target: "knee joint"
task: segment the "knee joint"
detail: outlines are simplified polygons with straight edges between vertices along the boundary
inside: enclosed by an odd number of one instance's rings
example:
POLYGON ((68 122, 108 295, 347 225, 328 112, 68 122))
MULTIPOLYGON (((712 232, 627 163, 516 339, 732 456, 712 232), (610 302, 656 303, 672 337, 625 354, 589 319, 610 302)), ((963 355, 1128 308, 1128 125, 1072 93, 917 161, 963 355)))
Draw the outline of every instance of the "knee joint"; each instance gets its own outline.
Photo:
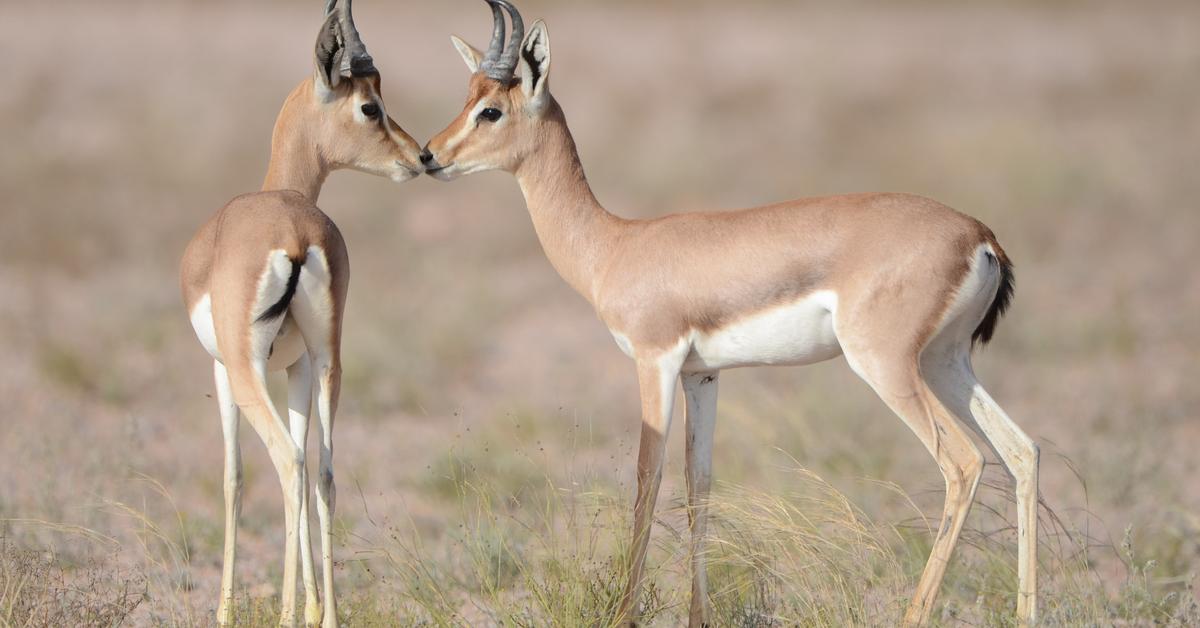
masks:
POLYGON ((324 466, 320 471, 319 476, 319 480, 322 485, 328 488, 334 486, 334 478, 333 469, 324 466))

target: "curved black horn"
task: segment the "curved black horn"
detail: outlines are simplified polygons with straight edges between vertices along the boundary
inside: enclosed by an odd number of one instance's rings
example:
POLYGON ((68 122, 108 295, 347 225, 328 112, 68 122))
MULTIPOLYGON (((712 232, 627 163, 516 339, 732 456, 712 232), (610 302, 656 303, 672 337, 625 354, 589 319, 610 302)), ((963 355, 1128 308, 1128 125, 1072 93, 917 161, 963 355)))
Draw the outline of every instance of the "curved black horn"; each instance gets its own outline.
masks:
POLYGON ((502 81, 512 77, 507 74, 499 64, 502 51, 505 42, 506 26, 503 13, 497 3, 492 0, 485 0, 489 5, 493 14, 494 26, 492 39, 480 67, 483 72, 491 78, 502 81))
MULTIPOLYGON (((355 76, 378 74, 378 70, 374 66, 372 57, 368 54, 354 23, 352 13, 352 0, 341 0, 339 19, 341 26, 346 49, 350 73, 355 76)), ((330 0, 331 4, 335 3, 339 0, 330 0)))

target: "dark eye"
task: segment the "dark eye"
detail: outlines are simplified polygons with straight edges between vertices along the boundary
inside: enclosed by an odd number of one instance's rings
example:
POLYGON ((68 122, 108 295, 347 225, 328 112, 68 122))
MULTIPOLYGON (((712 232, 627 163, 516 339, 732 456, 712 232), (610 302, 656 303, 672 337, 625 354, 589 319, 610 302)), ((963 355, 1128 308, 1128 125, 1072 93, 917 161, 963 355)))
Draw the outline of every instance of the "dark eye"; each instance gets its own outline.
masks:
POLYGON ((490 122, 494 122, 500 119, 503 115, 500 110, 493 108, 485 108, 480 112, 479 117, 490 122))
POLYGON ((362 105, 361 110, 364 115, 369 118, 374 118, 378 116, 380 112, 378 105, 374 103, 369 103, 362 105))

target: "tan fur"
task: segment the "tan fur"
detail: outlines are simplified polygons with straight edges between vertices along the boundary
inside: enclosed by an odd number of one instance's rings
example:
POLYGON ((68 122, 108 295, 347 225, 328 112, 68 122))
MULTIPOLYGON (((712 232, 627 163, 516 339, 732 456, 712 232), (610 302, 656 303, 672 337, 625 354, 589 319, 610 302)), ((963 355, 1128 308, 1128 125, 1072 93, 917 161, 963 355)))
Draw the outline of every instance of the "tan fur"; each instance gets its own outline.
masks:
MULTIPOLYGON (((520 112, 523 98, 519 84, 504 86, 478 73, 471 78, 471 98, 463 114, 428 144, 440 165, 482 160, 515 174, 521 184, 541 243, 556 271, 593 304, 604 321, 639 346, 661 348, 676 342, 688 329, 710 330, 726 326, 744 316, 823 288, 853 288, 839 297, 853 306, 869 307, 893 294, 898 299, 927 299, 932 291, 938 303, 946 306, 966 271, 969 254, 979 244, 996 242, 989 229, 978 221, 929 199, 905 194, 863 194, 807 199, 736 211, 676 214, 648 220, 624 220, 605 211, 590 191, 564 117, 556 102, 543 117, 507 116, 508 126, 486 134, 478 130, 451 150, 443 150, 444 141, 459 134, 476 102, 520 112), (890 259, 890 267, 860 261, 890 259), (642 317, 639 312, 653 312, 653 317, 642 317)), ((927 338, 937 320, 930 320, 918 340, 927 338)))
MULTIPOLYGON (((1020 452, 1001 457, 1017 479, 1023 526, 1018 614, 1023 625, 1035 622, 1036 516, 1027 512, 1036 506, 1036 446, 981 391, 969 367, 972 334, 994 302, 1006 257, 991 231, 977 220, 926 198, 905 194, 860 194, 804 199, 737 211, 677 214, 649 220, 626 220, 610 214, 597 202, 587 182, 563 112, 548 91, 549 41, 544 24, 537 22, 523 44, 522 72, 527 78, 534 63, 541 82, 500 82, 473 73, 464 112, 428 144, 430 174, 443 180, 495 168, 513 173, 522 188, 537 235, 553 267, 585 298, 637 362, 643 413, 631 565, 620 618, 635 619, 641 574, 661 472, 673 398, 664 399, 662 382, 684 378, 690 416, 709 424, 716 408, 715 372, 690 372, 684 367, 697 335, 714 333, 817 293, 837 295, 832 324, 837 341, 851 366, 916 434, 941 468, 947 484, 946 506, 933 550, 905 619, 906 625, 928 622, 945 568, 974 495, 984 460, 963 425, 974 426, 987 443, 1020 452), (946 382, 952 395, 979 405, 951 404, 928 385, 931 379, 946 382), (496 123, 473 117, 484 106, 504 113, 496 123), (940 359, 921 361, 929 345, 936 344, 940 359)), ((688 483, 696 554, 700 553, 706 526, 704 504, 710 482, 711 424, 689 428, 688 483)), ((701 626, 709 615, 702 559, 695 559, 691 625, 701 626)), ((455 41, 470 69, 480 53, 455 41)))
POLYGON ((266 443, 284 491, 286 535, 281 624, 294 624, 297 552, 301 553, 305 587, 305 623, 330 627, 337 624, 333 579, 331 516, 333 507, 332 424, 340 387, 340 338, 349 278, 349 260, 344 240, 334 223, 314 204, 328 172, 345 167, 404 181, 422 173, 419 146, 383 110, 378 76, 346 77, 331 88, 319 72, 303 82, 287 97, 274 128, 270 166, 261 192, 236 197, 206 222, 188 245, 181 264, 181 288, 189 314, 208 295, 217 348, 216 376, 227 441, 226 491, 227 501, 225 565, 217 623, 231 624, 237 512, 240 508, 240 455, 237 450, 237 411, 241 413, 266 443), (308 534, 305 445, 313 385, 317 388, 321 457, 318 490, 325 597, 324 611, 318 599, 308 534), (272 267, 280 252, 300 269, 293 299, 284 313, 272 321, 259 318, 273 304, 261 302, 260 288, 269 276, 279 283, 289 280, 272 267), (266 390, 265 373, 270 368, 287 368, 295 392, 289 396, 290 428, 275 409, 266 390), (279 365, 272 357, 277 342, 290 335, 302 336, 306 353, 279 365), (376 120, 361 115, 363 103, 377 103, 381 112, 376 120))

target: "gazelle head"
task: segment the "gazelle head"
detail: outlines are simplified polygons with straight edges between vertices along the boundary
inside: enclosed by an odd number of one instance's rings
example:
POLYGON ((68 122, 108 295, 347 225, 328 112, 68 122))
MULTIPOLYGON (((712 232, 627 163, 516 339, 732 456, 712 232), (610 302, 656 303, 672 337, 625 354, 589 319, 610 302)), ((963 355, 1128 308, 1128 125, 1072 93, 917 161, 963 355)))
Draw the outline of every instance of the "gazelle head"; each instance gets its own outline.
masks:
POLYGON ((425 169, 421 161, 421 148, 414 139, 389 117, 380 94, 381 78, 354 24, 351 9, 352 0, 328 0, 325 20, 316 41, 314 76, 292 92, 276 125, 276 141, 295 129, 305 129, 303 140, 318 150, 321 160, 329 170, 347 168, 402 181, 419 176, 425 169))
POLYGON ((562 122, 562 113, 548 90, 550 63, 550 45, 545 23, 537 21, 526 36, 522 16, 508 0, 486 0, 491 7, 494 23, 493 37, 486 53, 481 52, 457 37, 450 38, 472 73, 467 102, 461 114, 443 131, 430 141, 422 158, 430 175, 442 180, 450 180, 463 175, 495 169, 515 172, 524 160, 538 145, 548 122, 562 122), (501 7, 511 15, 513 34, 505 47, 506 24, 501 7), (518 68, 521 76, 515 79, 518 68))

